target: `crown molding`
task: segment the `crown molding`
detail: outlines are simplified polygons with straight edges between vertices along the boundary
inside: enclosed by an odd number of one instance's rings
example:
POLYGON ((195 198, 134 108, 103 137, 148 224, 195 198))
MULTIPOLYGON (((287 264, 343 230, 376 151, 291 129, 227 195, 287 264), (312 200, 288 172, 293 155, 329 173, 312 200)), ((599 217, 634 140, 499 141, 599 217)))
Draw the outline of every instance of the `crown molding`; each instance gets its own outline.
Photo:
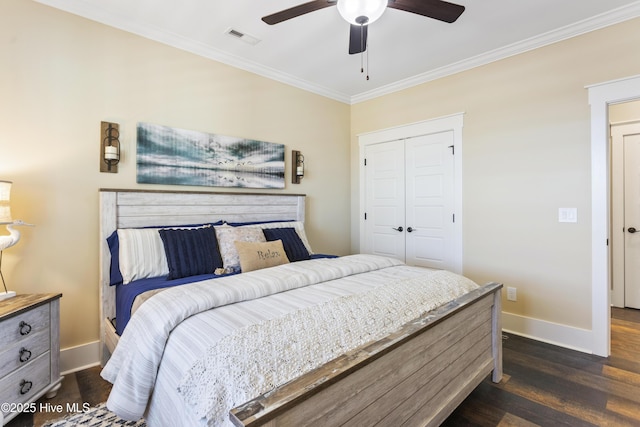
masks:
POLYGON ((286 73, 263 65, 222 51, 205 44, 150 25, 141 24, 124 15, 116 14, 103 8, 89 5, 81 0, 34 0, 37 2, 112 27, 173 47, 246 71, 310 92, 345 103, 350 103, 350 96, 323 86, 317 85, 286 73))
POLYGON ((629 20, 640 16, 640 1, 631 4, 561 28, 515 43, 433 70, 369 91, 352 96, 350 100, 351 105, 386 95, 468 70, 555 43, 629 20))
POLYGON ((92 20, 216 61, 313 93, 348 104, 355 104, 386 95, 468 70, 558 42, 635 18, 640 16, 640 1, 613 10, 559 29, 555 30, 442 67, 371 90, 357 94, 352 96, 296 77, 286 73, 213 48, 207 45, 155 27, 141 24, 125 16, 115 14, 102 8, 91 6, 81 0, 34 0, 38 2, 92 20))

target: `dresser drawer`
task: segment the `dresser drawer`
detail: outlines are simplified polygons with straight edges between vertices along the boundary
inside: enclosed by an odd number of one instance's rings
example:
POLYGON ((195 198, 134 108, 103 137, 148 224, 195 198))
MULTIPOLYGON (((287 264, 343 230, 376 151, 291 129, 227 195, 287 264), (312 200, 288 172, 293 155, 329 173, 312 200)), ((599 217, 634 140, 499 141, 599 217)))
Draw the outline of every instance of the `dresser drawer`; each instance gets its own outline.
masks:
POLYGON ((16 342, 10 343, 0 351, 0 379, 16 369, 36 359, 36 358, 50 349, 50 334, 48 328, 35 333, 31 333, 16 342))
POLYGON ((0 402, 24 403, 28 401, 46 386, 50 385, 50 352, 46 352, 17 370, 10 374, 0 380, 0 402))
POLYGON ((10 344, 36 333, 49 327, 50 311, 50 304, 45 304, 15 316, 11 317, 0 322, 0 342, 10 344))

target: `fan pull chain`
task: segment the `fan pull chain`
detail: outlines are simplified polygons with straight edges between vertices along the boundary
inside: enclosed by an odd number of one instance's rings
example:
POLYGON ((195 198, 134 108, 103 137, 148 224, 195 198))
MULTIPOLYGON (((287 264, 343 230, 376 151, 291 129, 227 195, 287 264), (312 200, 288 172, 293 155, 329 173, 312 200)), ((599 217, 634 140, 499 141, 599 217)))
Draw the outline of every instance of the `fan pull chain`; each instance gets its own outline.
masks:
POLYGON ((360 48, 361 56, 360 54, 361 60, 361 73, 365 72, 364 71, 364 45, 364 26, 365 25, 361 24, 360 29, 361 33, 360 36, 360 40, 361 44, 360 48))
MULTIPOLYGON (((366 54, 366 67, 367 71, 366 80, 369 81, 369 50, 370 50, 367 45, 367 48, 365 52, 366 54)), ((368 46, 368 42, 367 40, 367 44, 368 46)))
POLYGON ((361 24, 360 30, 361 32, 360 36, 361 48, 360 50, 361 54, 361 73, 364 73, 365 68, 364 64, 365 60, 365 54, 366 56, 366 67, 367 71, 366 78, 367 82, 369 79, 369 58, 368 39, 365 47, 364 36, 364 24, 361 24))

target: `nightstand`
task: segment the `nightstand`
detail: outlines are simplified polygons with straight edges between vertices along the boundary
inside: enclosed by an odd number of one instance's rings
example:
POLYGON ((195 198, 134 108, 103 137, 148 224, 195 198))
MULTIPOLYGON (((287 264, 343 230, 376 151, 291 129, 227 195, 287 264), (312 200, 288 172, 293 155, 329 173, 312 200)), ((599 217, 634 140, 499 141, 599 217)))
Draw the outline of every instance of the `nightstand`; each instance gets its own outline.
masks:
POLYGON ((0 302, 0 404, 11 404, 2 406, 5 423, 18 415, 21 410, 33 412, 36 400, 45 395, 49 398, 54 397, 61 385, 62 379, 59 368, 59 303, 61 294, 23 294, 0 302))

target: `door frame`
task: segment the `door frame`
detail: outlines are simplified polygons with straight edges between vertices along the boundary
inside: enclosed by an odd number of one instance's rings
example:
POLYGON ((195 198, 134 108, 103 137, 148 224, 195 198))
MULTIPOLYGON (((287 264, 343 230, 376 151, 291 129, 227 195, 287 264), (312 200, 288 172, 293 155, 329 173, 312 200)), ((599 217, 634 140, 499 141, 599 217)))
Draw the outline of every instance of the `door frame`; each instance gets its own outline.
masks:
POLYGON ((386 142, 447 131, 453 131, 454 167, 454 209, 456 217, 454 225, 454 268, 451 270, 462 275, 463 269, 463 245, 462 226, 463 222, 462 193, 462 134, 464 113, 457 113, 451 115, 365 133, 357 135, 359 142, 359 175, 360 185, 359 218, 360 248, 364 247, 365 181, 364 159, 366 146, 386 142))
POLYGON ((589 103, 591 108, 591 175, 592 209, 592 296, 592 353, 607 358, 610 354, 610 318, 611 314, 610 299, 611 278, 610 273, 610 252, 609 239, 610 217, 610 160, 609 151, 610 147, 609 136, 610 136, 608 110, 609 105, 640 99, 640 75, 587 86, 589 103))

